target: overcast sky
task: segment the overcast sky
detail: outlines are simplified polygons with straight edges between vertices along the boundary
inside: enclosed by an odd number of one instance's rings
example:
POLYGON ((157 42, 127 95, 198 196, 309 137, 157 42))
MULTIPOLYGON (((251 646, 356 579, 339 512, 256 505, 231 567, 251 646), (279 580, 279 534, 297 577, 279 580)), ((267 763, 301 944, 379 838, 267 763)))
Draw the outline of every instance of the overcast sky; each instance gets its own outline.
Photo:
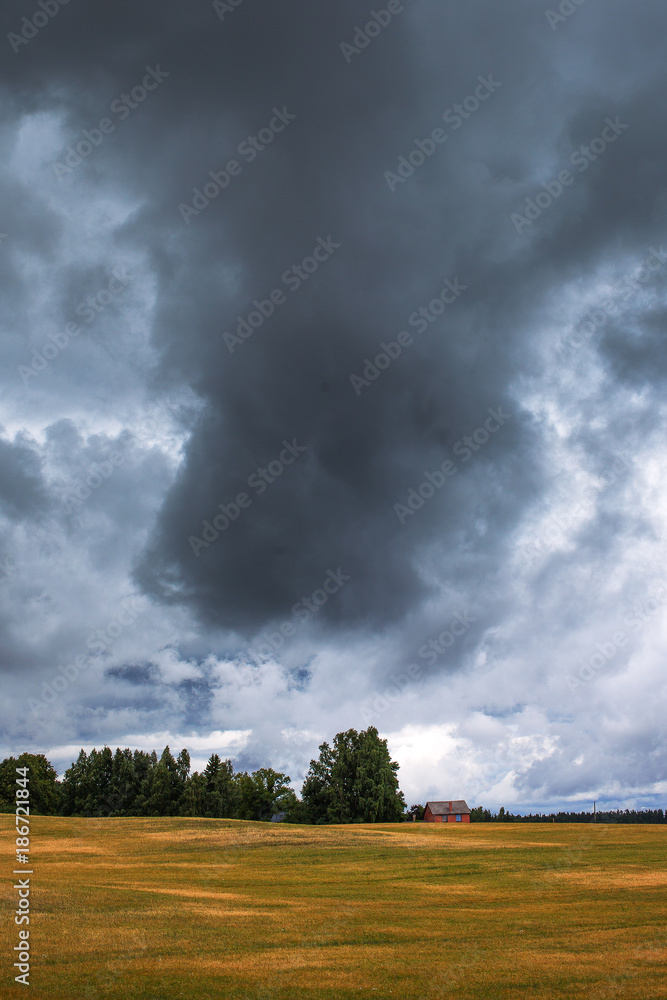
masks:
POLYGON ((666 805, 665 355, 666 252, 664 0, 561 3, 422 0, 330 3, 192 2, 5 0, 2 75, 0 505, 1 755, 43 751, 61 773, 83 746, 188 747, 198 768, 214 750, 247 769, 271 764, 299 786, 320 743, 342 729, 375 726, 389 742, 408 803, 442 797, 515 810, 666 805))

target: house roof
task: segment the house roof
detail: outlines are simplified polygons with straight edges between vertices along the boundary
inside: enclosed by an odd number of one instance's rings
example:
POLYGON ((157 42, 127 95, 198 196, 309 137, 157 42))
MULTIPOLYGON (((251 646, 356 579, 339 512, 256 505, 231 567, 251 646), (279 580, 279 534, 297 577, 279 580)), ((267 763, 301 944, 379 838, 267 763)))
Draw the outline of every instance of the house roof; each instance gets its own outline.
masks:
POLYGON ((429 808, 433 815, 469 814, 470 810, 465 801, 466 800, 448 800, 444 801, 431 801, 426 803, 426 807, 429 808))

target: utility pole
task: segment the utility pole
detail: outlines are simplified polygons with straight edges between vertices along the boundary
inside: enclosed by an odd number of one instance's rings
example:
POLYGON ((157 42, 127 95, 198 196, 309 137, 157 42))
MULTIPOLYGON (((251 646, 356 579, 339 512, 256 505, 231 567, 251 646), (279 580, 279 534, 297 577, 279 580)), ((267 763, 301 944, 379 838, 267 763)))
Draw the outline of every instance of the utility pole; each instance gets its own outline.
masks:
POLYGON ((596 803, 594 800, 594 823, 596 823, 596 803))

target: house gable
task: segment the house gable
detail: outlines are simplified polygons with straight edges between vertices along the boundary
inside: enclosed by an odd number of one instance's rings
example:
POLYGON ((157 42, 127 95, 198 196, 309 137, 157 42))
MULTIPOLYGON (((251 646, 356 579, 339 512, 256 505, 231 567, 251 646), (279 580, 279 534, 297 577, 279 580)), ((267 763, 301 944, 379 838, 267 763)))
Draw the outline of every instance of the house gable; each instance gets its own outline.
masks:
POLYGON ((426 805, 424 815, 424 821, 429 822, 470 822, 470 810, 465 800, 443 800, 441 801, 429 801, 426 805))

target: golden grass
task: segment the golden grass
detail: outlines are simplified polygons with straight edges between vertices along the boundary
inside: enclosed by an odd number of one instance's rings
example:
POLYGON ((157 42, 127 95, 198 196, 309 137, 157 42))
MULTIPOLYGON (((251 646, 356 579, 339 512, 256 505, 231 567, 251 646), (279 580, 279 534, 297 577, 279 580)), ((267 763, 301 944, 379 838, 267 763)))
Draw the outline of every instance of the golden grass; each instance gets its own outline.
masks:
MULTIPOLYGON (((32 889, 32 995, 38 1000, 81 998, 228 1000, 339 1000, 361 997, 437 1000, 448 998, 656 1000, 667 997, 667 828, 656 826, 615 826, 476 824, 464 827, 416 824, 319 828, 196 819, 75 819, 33 817, 31 824, 32 889)), ((18 996, 9 956, 18 938, 9 918, 1 924, 6 973, 0 988, 0 997, 18 996)), ((8 872, 13 869, 13 817, 0 815, 0 838, 8 872)), ((10 876, 3 881, 0 893, 11 914, 16 900, 10 876)))

